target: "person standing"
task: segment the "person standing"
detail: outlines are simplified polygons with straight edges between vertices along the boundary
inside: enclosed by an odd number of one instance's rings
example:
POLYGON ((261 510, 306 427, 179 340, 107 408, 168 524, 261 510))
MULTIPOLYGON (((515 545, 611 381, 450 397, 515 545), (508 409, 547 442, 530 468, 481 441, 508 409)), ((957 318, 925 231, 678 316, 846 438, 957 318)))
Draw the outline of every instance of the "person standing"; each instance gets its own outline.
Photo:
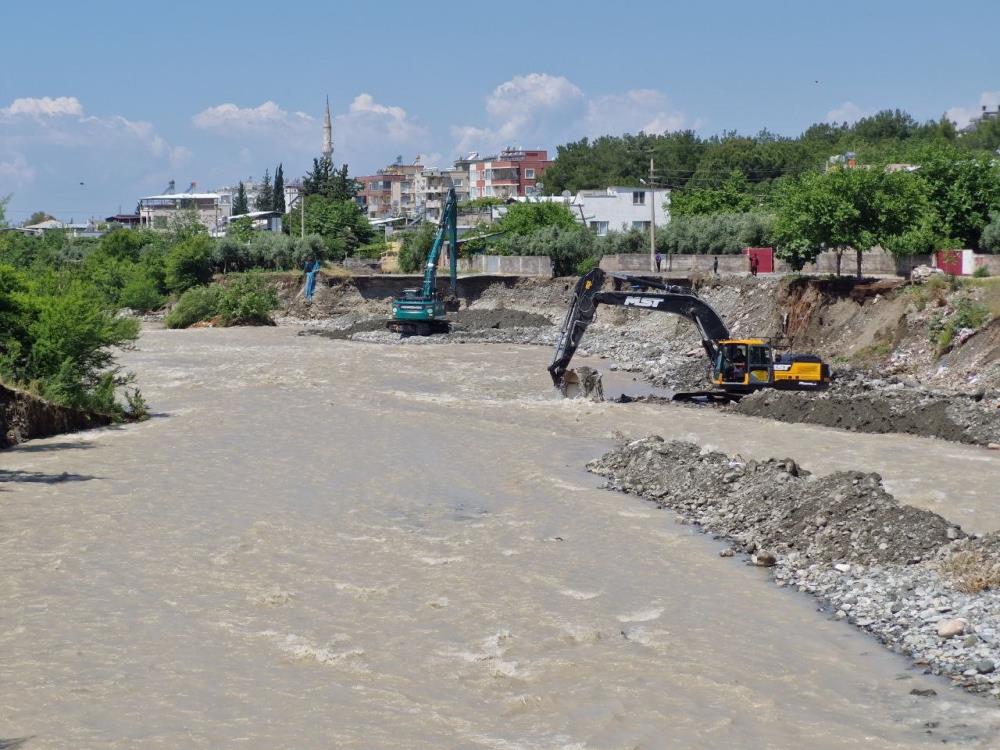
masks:
POLYGON ((655 264, 657 273, 661 272, 662 255, 658 250, 655 254, 655 264))
POLYGON ((714 256, 713 263, 713 270, 714 276, 718 277, 719 273, 719 263, 718 256, 714 256))

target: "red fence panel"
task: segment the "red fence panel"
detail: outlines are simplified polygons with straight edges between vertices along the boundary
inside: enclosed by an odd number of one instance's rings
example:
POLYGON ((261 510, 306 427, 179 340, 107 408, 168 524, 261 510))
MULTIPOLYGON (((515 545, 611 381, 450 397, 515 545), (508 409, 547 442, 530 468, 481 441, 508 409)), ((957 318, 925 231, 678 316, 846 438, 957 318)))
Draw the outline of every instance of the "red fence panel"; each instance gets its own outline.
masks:
POLYGON ((758 265, 757 268, 758 273, 772 273, 774 270, 774 249, 770 247, 749 247, 744 249, 744 254, 748 259, 748 266, 750 259, 756 259, 758 265))

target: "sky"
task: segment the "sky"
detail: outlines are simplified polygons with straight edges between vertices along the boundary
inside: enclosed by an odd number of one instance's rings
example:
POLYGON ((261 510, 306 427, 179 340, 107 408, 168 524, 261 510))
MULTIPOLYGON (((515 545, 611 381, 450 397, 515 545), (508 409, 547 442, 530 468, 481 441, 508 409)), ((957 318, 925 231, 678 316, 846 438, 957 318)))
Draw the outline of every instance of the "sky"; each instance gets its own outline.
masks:
POLYGON ((463 152, 491 153, 507 145, 549 148, 588 136, 692 129, 705 136, 731 130, 752 134, 764 128, 791 137, 818 121, 851 121, 885 108, 902 108, 921 120, 948 115, 963 125, 983 105, 1000 106, 1000 57, 996 50, 1000 1, 968 0, 952 4, 923 0, 770 0, 713 2, 554 0, 479 2, 336 2, 329 0, 140 3, 112 0, 90 3, 49 0, 43 3, 4 2, 0 55, 0 197, 11 195, 6 218, 13 224, 42 209, 67 222, 132 211, 140 197, 160 193, 172 178, 180 191, 195 181, 200 191, 237 183, 283 163, 287 181, 302 175, 322 148, 322 108, 328 95, 334 120, 335 163, 348 163, 352 175, 370 174, 398 157, 443 167, 463 152))

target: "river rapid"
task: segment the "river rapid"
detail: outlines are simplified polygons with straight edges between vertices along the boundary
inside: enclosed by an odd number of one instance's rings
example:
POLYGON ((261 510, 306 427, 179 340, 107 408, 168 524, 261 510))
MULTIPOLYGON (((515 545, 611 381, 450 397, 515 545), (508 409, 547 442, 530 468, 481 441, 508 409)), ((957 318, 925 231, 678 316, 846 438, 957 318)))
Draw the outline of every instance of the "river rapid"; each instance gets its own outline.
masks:
POLYGON ((500 345, 380 346, 300 336, 291 328, 179 331, 148 329, 122 362, 135 373, 155 416, 145 423, 34 441, 0 454, 0 738, 28 737, 27 750, 46 748, 891 748, 1000 746, 1000 710, 995 703, 953 689, 822 612, 810 598, 771 585, 766 572, 717 555, 721 545, 632 497, 601 490, 583 465, 612 446, 615 430, 634 438, 653 432, 755 457, 792 456, 814 472, 849 468, 879 470, 901 500, 931 508, 974 531, 1000 528, 990 493, 1000 479, 999 461, 986 450, 912 437, 852 434, 728 415, 710 408, 563 401, 555 395, 545 370, 549 349, 500 345), (937 697, 910 695, 930 687, 937 697))

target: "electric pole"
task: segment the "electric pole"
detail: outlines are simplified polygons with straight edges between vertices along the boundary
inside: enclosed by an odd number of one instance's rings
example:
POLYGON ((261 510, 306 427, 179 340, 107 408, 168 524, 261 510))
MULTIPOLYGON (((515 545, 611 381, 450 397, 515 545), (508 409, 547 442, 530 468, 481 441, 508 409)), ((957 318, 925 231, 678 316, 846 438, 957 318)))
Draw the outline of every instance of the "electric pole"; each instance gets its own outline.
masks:
POLYGON ((650 159, 650 175, 649 179, 650 197, 650 214, 651 218, 650 223, 650 269, 652 273, 657 271, 655 259, 656 254, 655 237, 655 194, 654 171, 654 160, 652 156, 650 159))

